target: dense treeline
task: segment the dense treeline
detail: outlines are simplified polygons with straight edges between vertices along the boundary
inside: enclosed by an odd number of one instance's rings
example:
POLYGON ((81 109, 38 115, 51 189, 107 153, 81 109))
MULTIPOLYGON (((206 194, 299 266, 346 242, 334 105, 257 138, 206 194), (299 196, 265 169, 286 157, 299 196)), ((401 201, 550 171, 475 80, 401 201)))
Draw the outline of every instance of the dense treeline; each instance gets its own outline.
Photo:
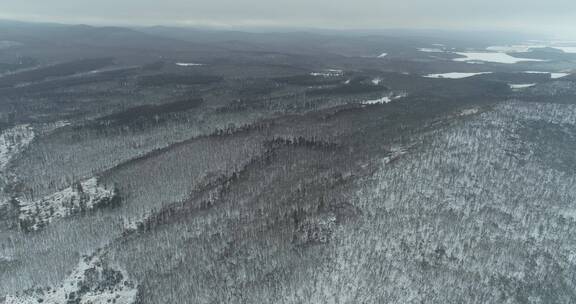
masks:
POLYGON ((165 119, 167 114, 183 112, 192 109, 199 107, 204 102, 202 98, 190 98, 192 99, 187 99, 155 105, 145 105, 131 108, 123 111, 99 118, 98 121, 105 123, 110 123, 127 125, 131 125, 138 122, 143 123, 152 122, 150 121, 158 122, 165 119))
POLYGON ((220 76, 206 75, 195 75, 173 74, 153 74, 155 75, 144 76, 140 77, 138 81, 138 86, 152 87, 156 86, 177 85, 204 85, 216 83, 221 81, 224 79, 220 76))
POLYGON ((0 88, 12 87, 18 84, 40 81, 52 77, 61 77, 79 73, 92 71, 113 64, 113 58, 97 58, 95 59, 86 59, 62 63, 43 67, 31 70, 24 71, 12 74, 6 75, 0 78, 0 88))

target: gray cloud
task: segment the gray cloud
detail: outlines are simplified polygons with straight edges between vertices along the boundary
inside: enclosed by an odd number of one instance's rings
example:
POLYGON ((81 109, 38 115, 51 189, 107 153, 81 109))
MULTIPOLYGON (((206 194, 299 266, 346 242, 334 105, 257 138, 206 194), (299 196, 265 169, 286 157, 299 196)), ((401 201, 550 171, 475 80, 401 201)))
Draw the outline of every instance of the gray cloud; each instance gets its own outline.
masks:
POLYGON ((572 0, 423 0, 227 0, 52 0, 2 0, 0 11, 0 18, 82 23, 135 24, 187 24, 191 25, 254 26, 286 26, 340 28, 388 28, 392 27, 415 28, 453 28, 496 29, 559 32, 576 35, 576 1, 572 0))

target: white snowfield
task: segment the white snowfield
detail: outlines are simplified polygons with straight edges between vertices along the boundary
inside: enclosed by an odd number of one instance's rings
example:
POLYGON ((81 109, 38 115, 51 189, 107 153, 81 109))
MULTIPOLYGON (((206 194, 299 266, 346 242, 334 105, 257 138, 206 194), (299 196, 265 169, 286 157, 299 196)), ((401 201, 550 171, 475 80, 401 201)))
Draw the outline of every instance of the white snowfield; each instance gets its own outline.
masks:
POLYGON ((532 83, 528 84, 509 84, 510 88, 515 90, 527 88, 532 87, 536 85, 536 83, 532 83))
POLYGON ((25 225, 25 229, 32 231, 38 230, 57 219, 66 217, 79 212, 90 210, 100 205, 109 203, 114 198, 114 191, 99 186, 96 178, 91 178, 77 184, 45 197, 39 200, 33 201, 19 200, 19 218, 21 225, 25 225))
POLYGON ((200 63, 189 63, 179 62, 175 64, 178 66, 185 67, 200 66, 204 66, 204 64, 200 63))
POLYGON ((431 78, 442 78, 455 79, 459 79, 471 77, 484 74, 490 74, 493 72, 485 72, 469 73, 453 72, 449 72, 451 73, 447 73, 431 74, 425 75, 422 77, 431 78))
POLYGON ((0 171, 4 171, 9 162, 29 144, 30 144, 35 137, 35 133, 33 129, 30 125, 20 125, 3 131, 0 135, 0 171))
POLYGON ((135 302, 137 293, 137 286, 129 280, 127 273, 120 269, 113 269, 104 263, 97 256, 92 258, 83 258, 75 270, 56 288, 50 288, 34 290, 20 295, 8 295, 5 300, 5 304, 36 304, 40 303, 49 304, 79 303, 82 304, 105 304, 109 303, 126 304, 130 304, 135 302), (110 278, 110 273, 114 274, 110 278))
POLYGON ((465 56, 465 58, 456 58, 452 60, 462 62, 488 62, 508 64, 513 64, 521 62, 540 62, 545 61, 540 59, 520 58, 514 57, 509 55, 505 53, 495 52, 456 52, 457 55, 465 56))

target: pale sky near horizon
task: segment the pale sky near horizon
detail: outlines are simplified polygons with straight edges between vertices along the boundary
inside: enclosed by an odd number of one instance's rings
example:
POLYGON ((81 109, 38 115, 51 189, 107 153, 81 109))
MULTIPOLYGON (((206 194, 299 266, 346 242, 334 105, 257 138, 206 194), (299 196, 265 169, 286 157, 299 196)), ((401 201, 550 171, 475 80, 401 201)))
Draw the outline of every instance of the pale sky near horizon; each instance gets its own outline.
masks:
POLYGON ((519 30, 576 37, 576 0, 400 0, 264 0, 120 0, 1 0, 0 18, 28 21, 43 21, 69 23, 135 25, 195 25, 232 27, 241 26, 313 27, 343 29, 414 28, 506 30, 519 30))

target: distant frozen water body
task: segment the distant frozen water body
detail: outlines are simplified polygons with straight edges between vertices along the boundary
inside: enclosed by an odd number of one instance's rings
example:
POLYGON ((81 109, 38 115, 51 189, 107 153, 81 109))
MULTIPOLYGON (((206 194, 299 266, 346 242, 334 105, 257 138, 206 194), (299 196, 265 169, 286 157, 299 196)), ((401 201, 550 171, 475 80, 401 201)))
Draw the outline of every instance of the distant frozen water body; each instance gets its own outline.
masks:
POLYGON ((490 51, 506 53, 524 53, 531 52, 538 49, 547 48, 551 48, 559 50, 565 53, 576 53, 576 44, 572 43, 572 45, 567 45, 563 43, 555 42, 543 44, 542 43, 536 44, 525 44, 515 45, 495 46, 491 46, 486 48, 486 50, 490 51))
POLYGON ((551 78, 554 79, 562 78, 567 76, 571 74, 569 73, 549 73, 551 74, 551 78))
POLYGON ((565 53, 576 53, 576 47, 574 46, 554 46, 553 48, 561 50, 565 53))
POLYGON ((443 53, 444 51, 444 50, 437 48, 418 48, 418 51, 422 52, 431 53, 443 53))
POLYGON ((459 79, 466 78, 478 75, 486 74, 490 74, 493 72, 484 72, 470 73, 450 72, 452 73, 448 73, 432 74, 425 75, 422 77, 429 78, 452 79, 459 79))
POLYGON ((540 62, 545 61, 540 59, 520 58, 514 57, 509 55, 505 53, 493 52, 457 52, 455 53, 465 57, 463 58, 456 58, 452 60, 462 62, 488 62, 508 64, 513 64, 521 62, 540 62))
POLYGON ((531 84, 509 84, 510 88, 514 90, 518 90, 535 86, 537 84, 533 83, 529 83, 531 84))
POLYGON ((523 73, 536 74, 550 74, 551 78, 553 79, 557 79, 565 77, 572 74, 564 72, 550 72, 532 71, 527 71, 523 73))
POLYGON ((178 66, 185 67, 201 66, 204 66, 204 64, 200 63, 187 63, 179 62, 175 64, 178 66))

